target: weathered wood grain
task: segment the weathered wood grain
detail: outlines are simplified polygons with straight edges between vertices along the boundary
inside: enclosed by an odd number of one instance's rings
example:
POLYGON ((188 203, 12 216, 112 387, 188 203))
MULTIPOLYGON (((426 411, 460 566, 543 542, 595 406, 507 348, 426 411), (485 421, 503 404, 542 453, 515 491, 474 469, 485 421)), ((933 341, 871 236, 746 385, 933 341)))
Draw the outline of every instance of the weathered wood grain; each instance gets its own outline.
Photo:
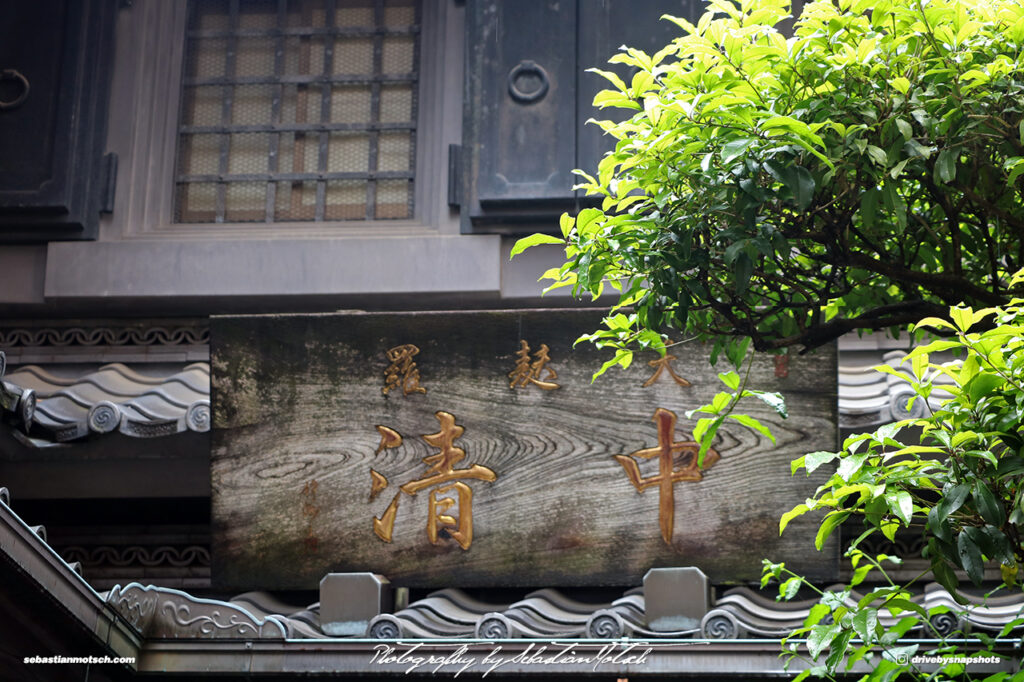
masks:
MULTIPOLYGON (((761 558, 784 560, 798 571, 820 579, 836 578, 838 561, 835 543, 820 553, 813 549, 814 519, 798 519, 779 537, 778 517, 810 494, 820 480, 790 476, 789 460, 807 452, 837 447, 835 350, 831 348, 791 359, 787 377, 777 378, 771 357, 755 361, 750 386, 784 393, 791 416, 785 420, 757 401, 742 410, 771 425, 778 445, 733 423, 723 428, 714 447, 722 458, 698 480, 674 483, 675 514, 671 546, 660 536, 658 486, 638 492, 614 457, 658 445, 654 413, 659 406, 677 413, 676 441, 689 440, 693 423, 683 413, 708 401, 722 388, 707 360, 708 348, 693 343, 674 348, 674 370, 692 385, 681 387, 666 373, 653 386, 642 387, 654 371, 641 357, 626 371, 613 370, 592 384, 590 377, 605 357, 584 344, 572 349, 578 335, 597 327, 601 315, 593 311, 538 311, 218 317, 212 320, 214 577, 221 588, 309 589, 328 571, 375 571, 408 586, 589 585, 636 585, 651 566, 697 565, 716 582, 749 581, 759 577, 761 558), (429 467, 421 460, 439 451, 421 437, 439 432, 438 410, 451 413, 466 431, 453 443, 467 453, 456 469, 479 465, 496 472, 496 481, 470 481, 474 540, 466 551, 450 538, 431 545, 426 535, 429 491, 401 495, 390 544, 373 533, 373 518, 381 516, 403 484, 426 476, 429 467), (534 351, 546 343, 560 389, 508 387, 522 338, 534 351), (387 348, 414 343, 422 393, 383 392, 387 348), (378 452, 380 424, 403 435, 403 445, 378 452), (371 503, 371 468, 388 479, 388 486, 371 503)), ((643 477, 657 474, 657 459, 638 460, 643 477)))

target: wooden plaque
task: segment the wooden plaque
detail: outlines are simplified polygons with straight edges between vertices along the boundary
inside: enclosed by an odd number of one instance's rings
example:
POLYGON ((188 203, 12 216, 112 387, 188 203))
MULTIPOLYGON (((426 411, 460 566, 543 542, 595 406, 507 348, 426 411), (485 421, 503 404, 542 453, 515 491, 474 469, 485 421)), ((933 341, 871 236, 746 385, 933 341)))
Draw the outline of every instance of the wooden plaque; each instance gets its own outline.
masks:
POLYGON ((837 544, 814 551, 815 517, 800 517, 779 537, 778 517, 808 496, 822 479, 790 475, 790 460, 810 451, 837 448, 836 356, 834 346, 790 359, 786 369, 764 356, 755 361, 749 386, 784 393, 790 414, 785 421, 760 401, 751 400, 740 409, 772 427, 777 445, 731 421, 721 431, 701 470, 696 467, 686 411, 710 401, 723 388, 708 360, 708 347, 694 342, 674 347, 670 361, 639 355, 628 370, 613 369, 592 384, 591 376, 608 354, 573 341, 598 327, 601 313, 593 311, 534 310, 526 311, 215 317, 211 323, 214 428, 212 461, 214 581, 220 588, 313 589, 327 572, 372 571, 412 587, 638 585, 651 566, 698 565, 716 583, 757 580, 763 557, 785 562, 797 571, 822 581, 838 578, 837 544))

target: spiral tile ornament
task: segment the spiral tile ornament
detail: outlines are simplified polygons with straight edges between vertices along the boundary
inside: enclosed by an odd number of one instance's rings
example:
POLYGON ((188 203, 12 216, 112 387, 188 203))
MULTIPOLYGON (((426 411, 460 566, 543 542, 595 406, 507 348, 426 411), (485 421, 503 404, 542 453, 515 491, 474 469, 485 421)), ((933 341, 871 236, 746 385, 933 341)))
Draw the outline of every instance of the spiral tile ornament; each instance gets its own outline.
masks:
POLYGON ((929 618, 929 622, 932 628, 942 637, 946 637, 964 629, 964 624, 956 614, 951 612, 946 612, 933 615, 929 618))
POLYGON ((370 621, 367 631, 367 636, 372 639, 398 639, 402 637, 402 631, 401 622, 394 615, 385 614, 377 616, 370 621))
POLYGON ((185 431, 208 432, 212 426, 208 362, 190 364, 170 374, 159 375, 137 371, 121 363, 112 363, 75 377, 57 375, 40 366, 24 365, 11 372, 5 379, 7 410, 19 407, 12 400, 22 399, 24 409, 33 409, 32 418, 24 423, 31 421, 33 437, 59 442, 73 440, 94 434, 121 433, 128 436, 149 438, 173 435, 185 431), (38 395, 38 404, 26 402, 38 395))
POLYGON ((601 610, 594 613, 590 618, 587 623, 586 629, 588 637, 599 639, 619 639, 625 635, 625 624, 622 618, 615 612, 608 610, 601 610))
POLYGON ((702 620, 701 627, 702 636, 709 639, 735 639, 741 636, 741 629, 740 625, 734 616, 729 612, 722 610, 712 610, 707 613, 702 620))
POLYGON ((114 431, 119 427, 121 420, 121 413, 119 408, 114 403, 107 401, 101 401, 90 408, 87 419, 89 427, 92 431, 99 433, 108 433, 114 431))
POLYGON ((478 621, 476 629, 476 637, 479 639, 509 639, 515 637, 515 630, 511 621, 503 615, 495 612, 487 614, 478 621))
POLYGON ((209 432, 211 425, 211 415, 210 402, 207 400, 202 400, 194 403, 190 406, 186 415, 186 422, 190 430, 198 432, 209 432))
POLYGON ((925 416, 925 401, 921 398, 916 399, 911 407, 909 403, 911 398, 915 396, 914 392, 904 391, 890 395, 889 408, 893 419, 900 420, 914 418, 920 418, 925 416))

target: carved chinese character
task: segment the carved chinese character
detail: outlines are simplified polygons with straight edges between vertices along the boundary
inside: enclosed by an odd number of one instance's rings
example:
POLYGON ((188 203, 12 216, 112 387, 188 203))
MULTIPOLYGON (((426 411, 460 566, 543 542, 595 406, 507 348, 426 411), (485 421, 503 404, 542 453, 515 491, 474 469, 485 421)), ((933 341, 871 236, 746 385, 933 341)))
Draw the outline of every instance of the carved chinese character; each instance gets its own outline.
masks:
POLYGON ((686 387, 692 385, 687 380, 677 375, 671 365, 671 362, 677 358, 672 355, 668 354, 648 362, 649 366, 657 368, 655 372, 648 380, 643 383, 642 387, 648 387, 652 385, 667 371, 673 380, 680 386, 686 387))
MULTIPOLYGON (((454 445, 454 441, 463 434, 464 428, 455 423, 455 417, 449 413, 441 411, 434 413, 441 425, 438 433, 423 435, 423 440, 439 451, 422 459, 429 469, 422 477, 401 485, 398 492, 380 518, 374 518, 373 526, 375 534, 386 542, 391 542, 397 513, 402 493, 414 496, 423 490, 432 489, 429 496, 427 535, 431 544, 438 544, 444 536, 455 540, 464 551, 471 546, 473 535, 472 506, 473 490, 461 480, 466 479, 494 482, 498 477, 493 470, 477 464, 461 469, 454 467, 467 456, 464 450, 454 445), (450 513, 454 509, 456 514, 450 513)), ((374 486, 379 485, 379 479, 373 477, 374 486)))
POLYGON ((546 344, 541 344, 539 350, 534 353, 534 360, 530 360, 530 348, 526 340, 520 340, 520 349, 516 354, 517 358, 515 368, 512 372, 508 373, 510 380, 510 389, 522 388, 531 383, 544 390, 553 390, 561 387, 555 382, 551 381, 557 378, 557 373, 546 365, 550 362, 549 349, 546 344), (542 371, 546 376, 541 377, 542 371))
POLYGON ((379 454, 382 450, 396 448, 403 444, 402 437, 397 431, 385 426, 378 425, 376 428, 381 435, 381 439, 374 454, 379 454))
MULTIPOLYGON (((635 451, 629 455, 614 455, 615 459, 622 465, 630 481, 641 494, 648 487, 659 486, 659 522, 662 536, 665 542, 671 545, 674 521, 674 483, 682 481, 700 481, 704 476, 698 464, 699 444, 692 441, 674 442, 677 415, 669 410, 658 407, 653 418, 658 428, 658 446, 635 451), (658 458, 658 475, 642 478, 637 461, 633 457, 644 458, 658 458), (675 468, 676 455, 680 455, 681 468, 675 468)), ((705 453, 702 469, 708 469, 720 459, 720 455, 712 448, 705 453)))
POLYGON ((426 393, 427 389, 419 385, 420 375, 413 357, 420 352, 418 347, 412 344, 404 344, 387 350, 386 355, 391 364, 384 370, 385 384, 381 391, 386 396, 392 389, 401 388, 404 396, 413 393, 426 393))
POLYGON ((371 468, 370 472, 371 476, 371 490, 369 500, 371 502, 388 486, 388 482, 387 478, 375 470, 371 468))

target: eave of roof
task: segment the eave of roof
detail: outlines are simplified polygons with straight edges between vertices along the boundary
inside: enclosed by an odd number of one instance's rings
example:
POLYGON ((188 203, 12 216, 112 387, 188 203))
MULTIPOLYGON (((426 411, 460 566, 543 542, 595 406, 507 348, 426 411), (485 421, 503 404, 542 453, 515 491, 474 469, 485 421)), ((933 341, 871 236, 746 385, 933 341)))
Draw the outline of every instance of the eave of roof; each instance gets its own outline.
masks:
MULTIPOLYGON (((73 618, 89 631, 111 656, 136 658, 130 670, 172 676, 179 674, 266 674, 284 677, 314 674, 409 675, 481 675, 490 671, 495 675, 564 675, 671 676, 742 675, 746 678, 787 676, 806 665, 797 659, 787 672, 777 639, 737 639, 731 640, 635 638, 599 639, 534 638, 530 639, 418 639, 384 640, 354 638, 288 639, 274 615, 259 619, 234 604, 196 599, 178 591, 141 588, 141 593, 176 595, 204 608, 231 624, 247 621, 257 625, 251 636, 211 631, 194 625, 205 616, 189 619, 189 612, 172 609, 171 618, 187 627, 179 632, 148 638, 126 618, 117 605, 94 591, 42 538, 8 507, 5 489, 0 497, 0 558, 16 566, 34 588, 50 597, 51 611, 32 615, 40 619, 73 618)), ((980 674, 1016 670, 1021 660, 1018 640, 997 640, 996 649, 1005 658, 999 662, 974 664, 970 672, 980 674)), ((946 640, 959 642, 967 653, 981 649, 978 640, 946 640)), ((937 640, 906 640, 907 645, 919 641, 923 650, 938 646, 937 640)), ((148 605, 165 616, 168 609, 154 600, 148 605)), ((850 673, 865 673, 869 668, 862 660, 850 673)))
MULTIPOLYGON (((54 609, 49 613, 31 614, 31 617, 43 619, 72 619, 93 635, 99 644, 114 657, 136 657, 142 644, 142 638, 87 582, 50 547, 40 535, 13 512, 7 504, 7 490, 0 487, 0 558, 14 567, 24 580, 49 597, 54 609)), ((4 585, 8 589, 14 589, 9 585, 4 585)), ((14 613, 4 617, 15 617, 14 613)))

